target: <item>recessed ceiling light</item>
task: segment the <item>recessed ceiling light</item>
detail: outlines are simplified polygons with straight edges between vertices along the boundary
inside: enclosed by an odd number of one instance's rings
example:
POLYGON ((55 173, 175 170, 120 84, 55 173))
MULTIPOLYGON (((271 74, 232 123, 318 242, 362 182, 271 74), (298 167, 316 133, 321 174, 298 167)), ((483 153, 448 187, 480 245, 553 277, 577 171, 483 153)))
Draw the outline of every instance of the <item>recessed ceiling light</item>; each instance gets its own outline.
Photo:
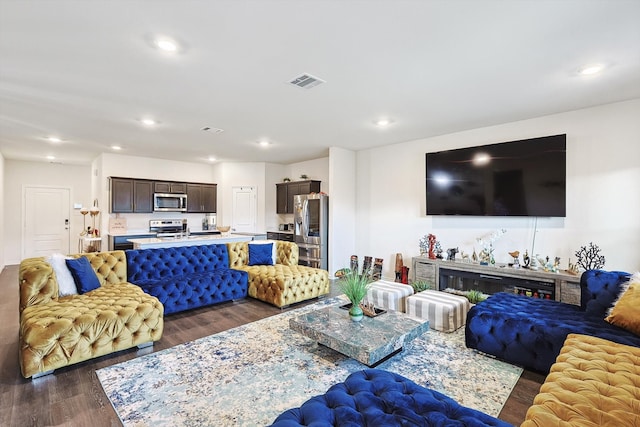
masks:
POLYGON ((54 136, 51 136, 47 137, 47 140, 54 143, 60 143, 62 140, 58 137, 54 136))
POLYGON ((604 65, 602 64, 591 64, 584 67, 579 70, 579 74, 585 76, 594 75, 599 73, 604 69, 604 65))
POLYGON ((385 127, 395 122, 391 119, 387 118, 380 118, 382 119, 375 120, 374 123, 376 126, 381 127, 385 127))
POLYGON ((208 159, 208 161, 212 162, 216 161, 216 158, 213 156, 209 156, 208 159))
POLYGON ((51 155, 49 155, 45 157, 47 158, 45 159, 51 160, 55 160, 55 156, 51 155))
POLYGON ((262 140, 258 142, 259 145, 263 147, 268 147, 271 143, 267 140, 262 140))
POLYGON ((112 149, 117 151, 122 149, 122 147, 117 145, 112 145, 111 147, 112 149))
POLYGON ((179 47, 178 43, 174 40, 167 37, 159 37, 155 39, 155 46, 159 49, 164 52, 170 53, 174 53, 178 51, 179 47))
POLYGON ((155 119, 147 118, 143 118, 142 120, 141 118, 141 123, 145 125, 146 126, 153 126, 157 124, 157 121, 153 120, 155 119))

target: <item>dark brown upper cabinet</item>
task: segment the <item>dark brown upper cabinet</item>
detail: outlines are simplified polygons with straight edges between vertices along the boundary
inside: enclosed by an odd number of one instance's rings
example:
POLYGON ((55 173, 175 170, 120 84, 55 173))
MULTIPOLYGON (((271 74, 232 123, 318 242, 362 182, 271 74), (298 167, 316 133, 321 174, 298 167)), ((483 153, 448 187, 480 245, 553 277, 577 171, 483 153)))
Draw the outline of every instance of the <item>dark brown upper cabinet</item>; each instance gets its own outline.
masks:
POLYGON ((276 184, 277 188, 276 201, 277 213, 282 214, 289 213, 293 213, 293 197, 296 195, 303 194, 316 193, 320 192, 321 181, 311 180, 299 181, 276 184))

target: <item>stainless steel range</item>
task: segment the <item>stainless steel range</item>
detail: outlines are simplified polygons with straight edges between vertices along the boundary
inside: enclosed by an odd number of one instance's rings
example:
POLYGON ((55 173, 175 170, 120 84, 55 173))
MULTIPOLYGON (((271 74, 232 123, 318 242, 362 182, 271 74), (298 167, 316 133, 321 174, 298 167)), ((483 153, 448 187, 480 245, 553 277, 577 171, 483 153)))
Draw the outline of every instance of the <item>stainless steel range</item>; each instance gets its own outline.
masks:
POLYGON ((164 220, 149 220, 149 231, 156 233, 157 237, 181 237, 187 234, 187 219, 168 219, 164 220))

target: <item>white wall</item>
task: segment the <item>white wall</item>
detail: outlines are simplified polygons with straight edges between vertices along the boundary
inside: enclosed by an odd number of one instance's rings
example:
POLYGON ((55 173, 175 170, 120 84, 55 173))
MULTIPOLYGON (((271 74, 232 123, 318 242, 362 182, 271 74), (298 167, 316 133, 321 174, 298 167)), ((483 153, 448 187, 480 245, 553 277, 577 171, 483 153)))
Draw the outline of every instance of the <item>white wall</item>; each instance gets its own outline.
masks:
POLYGON ((292 215, 281 215, 277 214, 277 205, 276 184, 283 182, 282 179, 290 175, 290 167, 286 165, 267 163, 265 170, 265 231, 273 231, 278 230, 278 225, 281 223, 288 223, 293 221, 292 215))
POLYGON ((410 258, 419 254, 418 239, 429 233, 435 234, 444 248, 457 247, 468 252, 480 249, 474 239, 505 227, 507 233, 497 242, 495 252, 497 262, 509 262, 507 251, 531 249, 534 233, 534 218, 426 217, 425 212, 425 152, 501 142, 562 133, 567 133, 567 218, 538 218, 534 252, 544 256, 561 257, 561 267, 566 268, 569 257, 575 262, 575 251, 592 241, 599 246, 606 258, 605 268, 611 270, 636 271, 640 269, 640 219, 640 192, 637 187, 640 179, 640 99, 629 101, 414 141, 357 152, 357 169, 356 246, 358 254, 384 258, 384 277, 392 279, 396 252, 402 253, 406 265, 410 265, 410 258))
POLYGON ((23 204, 23 190, 26 185, 71 188, 71 203, 70 252, 76 252, 77 246, 77 238, 82 230, 83 219, 78 210, 71 209, 74 203, 80 203, 85 206, 90 206, 91 198, 91 171, 90 166, 83 166, 11 160, 4 160, 4 221, 4 237, 3 241, 6 264, 18 264, 22 257, 22 252, 23 204))
POLYGON ((6 205, 4 195, 4 178, 5 160, 2 154, 0 152, 0 274, 4 268, 6 264, 5 259, 5 251, 4 247, 5 237, 5 221, 4 223, 6 205))
POLYGON ((349 267, 350 256, 356 253, 356 238, 355 234, 357 213, 356 196, 357 191, 356 180, 356 152, 341 148, 330 147, 329 167, 330 178, 327 192, 330 194, 329 201, 329 254, 328 271, 332 274, 340 268, 349 267))
POLYGON ((261 232, 277 230, 280 223, 286 223, 294 221, 291 214, 280 215, 276 213, 276 184, 282 182, 283 178, 288 177, 294 181, 300 180, 299 175, 306 174, 310 179, 322 181, 321 190, 326 192, 329 184, 329 157, 286 165, 263 163, 234 163, 230 162, 218 164, 214 167, 214 175, 218 184, 218 224, 230 224, 232 216, 232 187, 237 186, 256 186, 258 193, 258 205, 257 231, 261 232))
POLYGON ((217 223, 220 225, 232 225, 232 210, 233 205, 232 196, 232 191, 233 187, 242 186, 248 186, 255 187, 257 192, 257 207, 256 232, 265 232, 265 211, 266 199, 265 176, 266 164, 259 162, 248 162, 244 163, 224 163, 217 166, 216 172, 220 178, 217 183, 218 195, 218 202, 217 223))
POLYGON ((314 180, 321 180, 321 191, 328 193, 329 179, 329 158, 325 157, 308 161, 295 163, 288 165, 288 175, 292 181, 297 181, 302 180, 301 175, 307 175, 307 179, 314 180))

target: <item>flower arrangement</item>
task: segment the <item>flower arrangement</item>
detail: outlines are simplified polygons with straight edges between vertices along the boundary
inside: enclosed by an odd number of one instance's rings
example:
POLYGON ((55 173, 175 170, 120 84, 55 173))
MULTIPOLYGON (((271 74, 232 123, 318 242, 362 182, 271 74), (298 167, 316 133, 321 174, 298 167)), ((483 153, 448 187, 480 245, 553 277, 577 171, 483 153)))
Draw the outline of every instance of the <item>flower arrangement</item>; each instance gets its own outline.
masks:
POLYGON ((495 264, 495 260, 493 254, 494 249, 493 244, 498 240, 506 233, 506 229, 500 229, 490 234, 487 234, 483 236, 476 238, 476 240, 483 248, 479 255, 479 257, 481 264, 495 264))

